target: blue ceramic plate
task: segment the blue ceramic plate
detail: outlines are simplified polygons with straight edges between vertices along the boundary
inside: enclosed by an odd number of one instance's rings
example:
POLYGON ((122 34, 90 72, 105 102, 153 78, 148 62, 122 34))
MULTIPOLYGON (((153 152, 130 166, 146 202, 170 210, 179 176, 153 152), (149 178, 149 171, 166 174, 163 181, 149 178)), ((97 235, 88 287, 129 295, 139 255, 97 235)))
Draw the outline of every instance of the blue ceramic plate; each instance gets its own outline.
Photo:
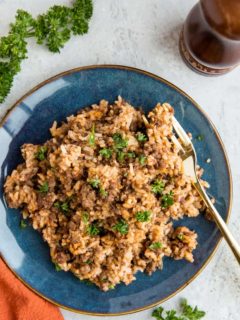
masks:
POLYGON ((88 286, 78 280, 70 273, 56 272, 50 258, 48 247, 42 240, 40 235, 30 227, 23 230, 19 228, 20 216, 19 211, 7 208, 3 195, 3 185, 6 177, 22 160, 19 147, 24 143, 42 143, 50 137, 49 129, 54 120, 61 121, 70 115, 75 113, 82 107, 96 103, 103 98, 113 102, 119 94, 135 106, 140 106, 147 112, 153 108, 157 102, 168 102, 175 108, 176 116, 185 129, 193 134, 193 141, 196 148, 199 163, 205 170, 204 177, 211 185, 209 193, 216 198, 216 206, 223 218, 227 221, 230 209, 232 192, 230 170, 222 143, 218 134, 210 121, 194 101, 183 92, 170 83, 156 76, 143 71, 127 67, 115 66, 93 66, 68 71, 46 81, 35 88, 18 101, 4 120, 0 129, 0 158, 1 168, 0 185, 1 189, 0 210, 0 252, 10 269, 29 287, 37 293, 54 303, 71 310, 88 314, 98 314, 111 315, 128 313, 138 311, 154 305, 172 296, 196 277, 212 256, 220 239, 220 235, 214 223, 208 221, 201 215, 197 218, 178 221, 176 224, 183 224, 197 231, 199 244, 194 253, 196 261, 192 264, 182 261, 175 261, 165 257, 163 270, 155 272, 151 277, 141 273, 137 273, 137 280, 128 286, 120 285, 114 290, 104 293, 94 286, 88 286), (203 141, 199 141, 195 138, 201 134, 205 135, 203 141), (211 158, 211 164, 206 163, 206 158, 211 158))

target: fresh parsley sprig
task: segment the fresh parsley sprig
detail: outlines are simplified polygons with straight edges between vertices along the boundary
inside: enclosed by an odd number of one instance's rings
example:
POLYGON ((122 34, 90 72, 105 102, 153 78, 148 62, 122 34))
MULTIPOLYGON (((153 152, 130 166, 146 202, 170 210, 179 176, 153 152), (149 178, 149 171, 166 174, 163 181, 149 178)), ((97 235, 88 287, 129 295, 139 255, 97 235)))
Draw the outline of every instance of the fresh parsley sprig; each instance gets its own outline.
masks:
POLYGON ((159 179, 156 179, 151 185, 151 189, 153 193, 158 194, 162 194, 163 191, 165 186, 165 183, 159 179))
POLYGON ((72 7, 55 5, 52 7, 45 13, 38 16, 34 19, 31 14, 23 10, 18 10, 15 17, 15 22, 10 24, 10 30, 8 35, 1 38, 0 39, 0 103, 4 102, 11 89, 15 75, 21 70, 21 61, 27 58, 27 38, 35 37, 38 44, 45 44, 51 52, 60 52, 60 50, 70 38, 72 34, 77 35, 82 35, 88 32, 89 21, 93 12, 93 7, 92 0, 75 0, 72 7))
POLYGON ((205 315, 206 314, 205 312, 200 310, 196 307, 194 308, 189 305, 188 304, 186 299, 184 299, 181 304, 181 313, 179 314, 174 310, 165 311, 163 307, 161 306, 156 309, 152 312, 152 317, 153 317, 157 320, 198 320, 202 319, 205 315))
POLYGON ((45 160, 47 151, 47 147, 45 146, 40 146, 38 150, 38 151, 35 156, 36 156, 36 158, 40 161, 45 160))
POLYGON ((171 206, 172 204, 173 206, 174 201, 174 197, 173 197, 174 195, 172 191, 171 191, 168 193, 163 195, 161 201, 161 205, 163 208, 167 208, 171 206))
POLYGON ((113 230, 116 230, 117 231, 123 235, 127 234, 129 230, 129 226, 127 222, 123 219, 121 219, 113 226, 113 230))
POLYGON ((138 211, 135 215, 136 220, 140 222, 147 222, 149 221, 151 216, 151 212, 146 210, 144 211, 138 211))

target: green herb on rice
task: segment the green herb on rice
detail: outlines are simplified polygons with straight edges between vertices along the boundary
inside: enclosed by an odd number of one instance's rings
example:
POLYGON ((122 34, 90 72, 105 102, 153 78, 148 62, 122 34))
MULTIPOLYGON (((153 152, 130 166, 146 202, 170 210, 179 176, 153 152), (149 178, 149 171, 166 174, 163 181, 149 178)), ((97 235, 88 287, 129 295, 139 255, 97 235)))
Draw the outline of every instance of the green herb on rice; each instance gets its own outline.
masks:
POLYGON ((99 234, 101 230, 99 226, 98 227, 97 223, 91 223, 93 224, 89 224, 87 227, 87 233, 91 236, 95 236, 99 234))
POLYGON ((184 235, 181 233, 180 232, 177 236, 178 239, 182 241, 184 239, 184 235))
POLYGON ((162 248, 162 243, 160 242, 153 242, 149 247, 149 249, 154 250, 162 248))
POLYGON ((89 145, 93 147, 95 144, 95 124, 93 124, 89 137, 89 145))
POLYGON ((115 149, 121 150, 127 147, 128 145, 128 140, 123 138, 121 134, 119 133, 114 133, 112 139, 113 137, 114 145, 115 149))
POLYGON ((106 198, 108 196, 108 192, 104 189, 101 187, 100 186, 99 191, 100 195, 104 198, 106 198))
POLYGON ((140 222, 145 222, 150 221, 151 213, 150 211, 138 211, 135 215, 136 220, 140 222))
POLYGON ((159 194, 161 195, 164 189, 165 185, 166 184, 162 181, 158 179, 157 179, 151 184, 151 188, 152 192, 156 194, 156 195, 159 194))
POLYGON ((88 182, 92 187, 96 189, 99 188, 100 184, 100 180, 97 178, 92 178, 94 179, 89 179, 88 182))
POLYGON ((137 134, 137 139, 139 142, 143 142, 147 141, 147 136, 144 134, 140 132, 138 133, 137 134))
POLYGON ((147 158, 145 155, 140 155, 138 158, 139 162, 142 166, 145 165, 147 158))
POLYGON ((54 204, 54 208, 55 207, 59 209, 64 213, 68 213, 70 208, 69 207, 69 203, 67 201, 65 202, 56 201, 54 204))
POLYGON ((85 225, 86 224, 89 222, 89 213, 85 211, 83 211, 82 214, 82 219, 85 225))
POLYGON ((129 229, 129 225, 127 223, 124 219, 120 219, 113 227, 113 230, 115 230, 119 232, 123 235, 127 234, 129 229))
POLYGON ((43 184, 38 186, 38 191, 41 193, 48 193, 49 189, 48 182, 45 181, 43 184))
POLYGON ((112 155, 112 149, 108 148, 102 148, 99 152, 99 154, 103 157, 107 159, 110 159, 112 155))
POLYGON ((171 206, 172 204, 173 206, 174 200, 173 195, 174 197, 174 195, 172 191, 171 191, 168 193, 163 195, 161 199, 161 205, 163 208, 167 208, 171 206))
POLYGON ((36 158, 40 161, 42 161, 46 159, 47 147, 45 146, 41 146, 40 148, 39 146, 38 152, 36 154, 36 158))

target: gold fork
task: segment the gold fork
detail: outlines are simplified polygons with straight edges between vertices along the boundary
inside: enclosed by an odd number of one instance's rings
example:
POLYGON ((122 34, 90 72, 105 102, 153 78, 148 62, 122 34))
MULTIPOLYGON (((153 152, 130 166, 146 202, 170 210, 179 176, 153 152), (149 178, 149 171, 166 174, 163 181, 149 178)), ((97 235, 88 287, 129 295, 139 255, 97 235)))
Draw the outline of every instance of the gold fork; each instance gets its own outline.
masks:
POLYGON ((225 222, 211 201, 209 197, 204 189, 200 183, 196 173, 197 156, 193 145, 189 137, 177 120, 173 116, 173 127, 176 134, 172 138, 173 143, 177 145, 180 150, 180 154, 183 160, 184 170, 186 175, 191 177, 193 184, 196 189, 209 210, 211 215, 216 223, 222 234, 225 239, 230 247, 240 265, 240 246, 234 238, 228 228, 225 222))

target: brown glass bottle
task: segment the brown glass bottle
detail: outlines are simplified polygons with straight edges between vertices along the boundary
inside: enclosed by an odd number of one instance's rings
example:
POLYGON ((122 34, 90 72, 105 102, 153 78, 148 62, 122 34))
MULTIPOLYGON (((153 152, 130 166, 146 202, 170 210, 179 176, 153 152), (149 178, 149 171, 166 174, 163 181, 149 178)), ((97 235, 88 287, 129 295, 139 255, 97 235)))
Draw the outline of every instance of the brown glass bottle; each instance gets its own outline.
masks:
POLYGON ((240 62, 240 0, 202 0, 195 5, 189 14, 185 22, 180 38, 180 50, 183 57, 190 66, 199 72, 211 75, 223 74, 235 68, 240 62))

